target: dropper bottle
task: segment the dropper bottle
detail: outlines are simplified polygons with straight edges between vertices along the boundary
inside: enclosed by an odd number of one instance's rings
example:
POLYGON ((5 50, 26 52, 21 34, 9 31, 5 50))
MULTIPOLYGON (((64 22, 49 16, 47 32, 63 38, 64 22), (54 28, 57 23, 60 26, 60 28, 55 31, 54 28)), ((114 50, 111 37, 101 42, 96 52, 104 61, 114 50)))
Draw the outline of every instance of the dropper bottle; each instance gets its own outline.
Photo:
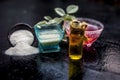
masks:
POLYGON ((83 42, 87 40, 87 38, 85 36, 85 30, 87 26, 88 25, 84 22, 81 22, 77 20, 74 20, 70 22, 70 31, 69 44, 69 55, 70 59, 74 60, 78 60, 82 58, 83 50, 83 42))

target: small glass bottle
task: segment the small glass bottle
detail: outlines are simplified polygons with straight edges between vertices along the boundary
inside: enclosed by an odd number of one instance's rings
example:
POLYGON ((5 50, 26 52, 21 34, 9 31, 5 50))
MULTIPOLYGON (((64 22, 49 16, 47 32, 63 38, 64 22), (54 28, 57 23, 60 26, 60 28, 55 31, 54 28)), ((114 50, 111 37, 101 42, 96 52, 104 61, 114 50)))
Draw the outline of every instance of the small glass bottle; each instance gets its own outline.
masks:
POLYGON ((70 26, 70 31, 69 44, 69 55, 70 59, 75 60, 81 59, 82 57, 83 47, 83 43, 87 38, 85 36, 85 30, 87 26, 85 22, 81 22, 76 20, 75 21, 71 21, 70 26))

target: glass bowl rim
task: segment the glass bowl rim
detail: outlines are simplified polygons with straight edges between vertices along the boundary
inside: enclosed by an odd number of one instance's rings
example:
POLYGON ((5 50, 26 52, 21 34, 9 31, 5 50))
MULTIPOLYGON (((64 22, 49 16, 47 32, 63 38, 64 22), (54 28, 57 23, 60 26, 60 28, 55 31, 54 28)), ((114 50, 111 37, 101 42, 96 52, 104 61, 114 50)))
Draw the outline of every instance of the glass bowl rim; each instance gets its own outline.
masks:
MULTIPOLYGON (((103 23, 99 21, 92 18, 81 17, 77 17, 79 18, 75 18, 79 20, 80 19, 91 21, 92 19, 92 22, 96 22, 94 23, 101 25, 99 26, 100 28, 101 29, 90 31, 89 30, 84 32, 94 32, 101 31, 105 28, 104 27, 103 23)), ((97 27, 98 27, 98 26, 97 25, 97 27)))

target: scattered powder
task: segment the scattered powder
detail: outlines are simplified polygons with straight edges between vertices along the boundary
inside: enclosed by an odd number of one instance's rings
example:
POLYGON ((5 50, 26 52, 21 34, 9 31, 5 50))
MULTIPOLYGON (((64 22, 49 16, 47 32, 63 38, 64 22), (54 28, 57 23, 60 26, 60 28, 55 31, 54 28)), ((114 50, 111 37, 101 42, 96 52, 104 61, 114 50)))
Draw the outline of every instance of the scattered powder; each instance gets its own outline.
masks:
POLYGON ((19 31, 15 31, 12 35, 11 33, 10 40, 11 44, 16 46, 10 48, 7 50, 6 50, 5 54, 9 55, 22 56, 30 55, 39 53, 39 49, 31 46, 31 44, 32 44, 34 40, 34 36, 33 35, 30 31, 26 30, 17 30, 19 31))

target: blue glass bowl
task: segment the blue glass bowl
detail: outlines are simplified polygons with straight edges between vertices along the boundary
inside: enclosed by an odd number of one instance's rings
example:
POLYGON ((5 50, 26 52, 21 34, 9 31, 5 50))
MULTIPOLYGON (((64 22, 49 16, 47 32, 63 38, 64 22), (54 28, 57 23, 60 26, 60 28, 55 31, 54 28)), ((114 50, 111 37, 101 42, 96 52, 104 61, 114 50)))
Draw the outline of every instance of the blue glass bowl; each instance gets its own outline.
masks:
POLYGON ((38 28, 38 25, 35 25, 34 28, 36 36, 38 40, 38 45, 40 52, 40 53, 44 53, 59 52, 60 51, 60 47, 59 44, 62 40, 64 35, 64 30, 62 30, 62 26, 61 26, 58 24, 52 24, 48 25, 42 25, 41 28, 38 28))

